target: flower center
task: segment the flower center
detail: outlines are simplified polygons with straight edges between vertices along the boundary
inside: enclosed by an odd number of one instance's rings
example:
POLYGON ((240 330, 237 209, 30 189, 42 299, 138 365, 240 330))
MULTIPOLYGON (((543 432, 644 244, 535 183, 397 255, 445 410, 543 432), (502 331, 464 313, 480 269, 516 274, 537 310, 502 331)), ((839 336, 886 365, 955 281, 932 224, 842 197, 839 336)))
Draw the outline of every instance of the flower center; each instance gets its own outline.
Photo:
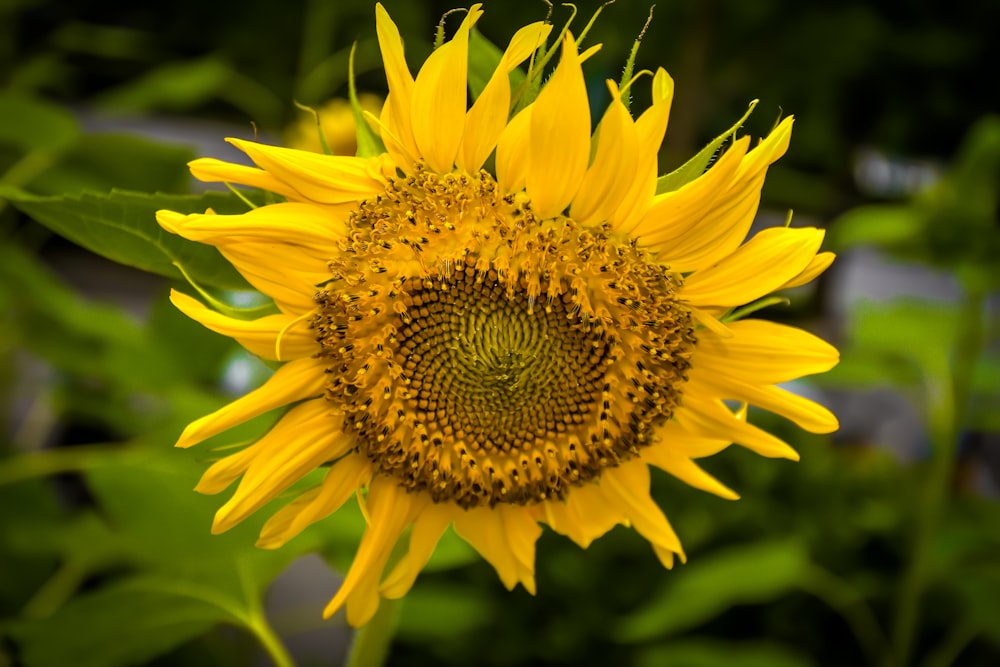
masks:
POLYGON ((312 322, 329 370, 327 398, 345 417, 344 426, 377 469, 410 490, 465 507, 502 503, 527 504, 564 496, 573 485, 597 479, 605 469, 637 455, 651 441, 653 429, 671 416, 679 401, 694 342, 691 315, 674 296, 681 279, 605 229, 584 229, 566 217, 538 222, 523 196, 502 195, 485 171, 475 178, 465 174, 439 175, 421 171, 412 177, 391 182, 384 195, 362 204, 351 216, 341 255, 330 262, 332 278, 317 295, 318 311, 312 322))

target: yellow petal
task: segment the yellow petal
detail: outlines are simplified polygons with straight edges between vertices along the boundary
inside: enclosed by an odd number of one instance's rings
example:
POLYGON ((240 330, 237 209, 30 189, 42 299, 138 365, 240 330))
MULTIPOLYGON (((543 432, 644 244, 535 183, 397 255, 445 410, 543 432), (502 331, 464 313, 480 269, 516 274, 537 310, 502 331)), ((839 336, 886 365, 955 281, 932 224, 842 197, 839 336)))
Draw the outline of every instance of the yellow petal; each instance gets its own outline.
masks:
POLYGON ((218 410, 189 424, 182 433, 175 446, 183 448, 190 447, 246 421, 272 410, 302 400, 323 395, 326 378, 326 366, 317 359, 309 357, 296 360, 283 365, 259 388, 229 403, 218 410))
POLYGON ((649 495, 650 484, 648 467, 640 458, 606 470, 600 479, 600 488, 609 501, 622 509, 637 532, 650 542, 662 564, 669 569, 673 566, 674 555, 678 555, 683 563, 686 559, 680 541, 666 517, 649 495))
POLYGON ((814 433, 829 433, 837 430, 839 426, 838 420, 829 410, 810 400, 774 386, 757 384, 738 379, 726 374, 713 373, 701 367, 690 370, 687 388, 692 392, 699 395, 742 401, 786 417, 804 429, 814 433))
POLYGON ((603 535, 616 525, 625 523, 627 519, 621 509, 610 504, 595 483, 572 487, 564 500, 554 500, 541 503, 542 514, 539 518, 544 521, 555 531, 570 538, 582 548, 586 549, 597 538, 603 535))
POLYGON ((691 486, 726 499, 735 500, 740 499, 737 494, 699 466, 691 458, 671 452, 666 446, 654 446, 643 449, 642 458, 649 463, 663 470, 691 486))
POLYGON ((348 622, 355 627, 365 624, 376 611, 379 603, 378 584, 387 560, 404 529, 427 503, 427 497, 423 494, 410 494, 397 485, 395 481, 383 475, 377 475, 373 478, 367 497, 367 510, 370 521, 357 550, 354 559, 340 588, 323 613, 324 618, 329 618, 346 603, 348 607, 348 622))
POLYGON ((508 120, 511 93, 510 88, 509 73, 528 57, 546 38, 551 30, 551 25, 537 22, 519 29, 512 38, 498 66, 485 87, 470 109, 466 117, 462 144, 457 163, 460 168, 473 173, 480 168, 493 150, 508 120))
POLYGON ((587 170, 577 195, 573 201, 570 212, 571 218, 584 225, 596 225, 615 218, 616 212, 635 180, 640 144, 638 133, 629 113, 622 102, 616 85, 609 81, 611 101, 598 129, 597 147, 593 162, 587 170))
POLYGON ((474 508, 457 515, 454 520, 455 532, 480 553, 494 568, 505 587, 512 590, 520 581, 530 590, 534 589, 533 567, 529 570, 526 561, 530 558, 533 564, 534 544, 542 531, 529 512, 522 508, 509 508, 505 505, 498 505, 496 509, 474 508), (502 508, 509 511, 496 511, 502 508))
POLYGON ((280 510, 267 521, 262 529, 256 547, 270 549, 279 548, 311 524, 323 519, 336 511, 364 485, 368 482, 372 474, 372 464, 366 457, 356 454, 348 454, 335 462, 330 468, 320 486, 303 494, 280 510))
MULTIPOLYGON (((415 156, 419 153, 413 136, 412 123, 410 116, 414 83, 405 59, 402 41, 398 29, 381 4, 376 3, 376 29, 389 91, 386 101, 386 107, 391 108, 392 129, 401 151, 415 156)), ((384 108, 383 117, 387 114, 384 108)))
POLYGON ((675 412, 675 417, 686 430, 697 436, 713 439, 728 440, 741 445, 762 456, 773 458, 785 458, 797 461, 799 457, 798 453, 788 445, 776 437, 740 419, 731 412, 721 400, 696 398, 693 394, 686 394, 683 406, 675 412))
POLYGON ((254 320, 242 320, 231 318, 209 309, 193 298, 175 290, 171 292, 170 300, 181 312, 211 330, 234 339, 255 355, 265 359, 277 360, 276 347, 282 359, 297 359, 314 355, 318 348, 307 321, 284 314, 272 315, 254 320))
POLYGON ((228 163, 214 158, 200 158, 188 163, 191 172, 194 177, 204 182, 218 182, 245 185, 275 193, 294 201, 303 199, 301 195, 293 188, 278 179, 273 175, 264 170, 244 165, 228 163))
POLYGON ((502 132, 499 138, 496 151, 496 169, 497 181, 503 192, 515 192, 525 187, 530 157, 529 149, 531 120, 534 105, 529 105, 517 114, 507 125, 502 132))
POLYGON ((810 283, 826 270, 833 262, 835 258, 835 254, 831 252, 820 252, 811 261, 809 265, 797 276, 782 285, 780 289, 789 289, 810 283))
POLYGON ((653 202, 658 174, 658 155, 666 129, 674 90, 673 81, 662 67, 654 74, 652 88, 652 104, 635 123, 639 149, 636 158, 636 176, 609 220, 615 228, 625 232, 631 232, 643 218, 653 202))
POLYGON ((195 488, 197 492, 208 495, 212 495, 220 492, 225 489, 245 472, 260 450, 258 446, 254 444, 214 462, 203 474, 195 488))
POLYGON ((832 345, 801 329, 762 320, 747 319, 729 323, 730 336, 724 338, 705 333, 699 338, 693 362, 694 366, 713 374, 725 373, 746 381, 764 384, 777 384, 804 376, 827 371, 837 364, 840 354, 832 345))
MULTIPOLYGON (((319 284, 329 280, 331 275, 326 267, 327 260, 313 256, 302 247, 280 246, 264 243, 231 243, 217 247, 221 253, 253 287, 273 299, 282 312, 301 316, 312 311, 316 306, 314 298, 319 284)), ((291 355, 282 354, 280 358, 284 360, 289 359, 291 355)))
POLYGON ((345 238, 347 230, 344 217, 332 215, 329 208, 305 203, 287 202, 263 206, 238 215, 196 214, 182 215, 167 211, 157 211, 157 220, 165 228, 190 240, 216 245, 225 240, 258 241, 295 245, 300 245, 329 259, 337 250, 336 242, 345 238))
POLYGON ((530 133, 530 158, 527 166, 526 187, 535 215, 540 219, 556 217, 568 206, 578 191, 589 162, 591 121, 587 93, 578 52, 572 35, 567 31, 564 39, 559 65, 532 106, 530 133))
POLYGON ((380 594, 389 599, 397 599, 404 596, 411 588, 420 572, 431 557, 438 542, 451 523, 455 510, 442 503, 432 503, 416 518, 411 532, 407 551, 390 573, 381 583, 380 594))
POLYGON ((255 445, 257 453, 244 474, 233 496, 217 511, 212 529, 215 534, 228 530, 325 462, 335 459, 345 453, 353 443, 350 437, 339 431, 337 418, 333 415, 326 400, 319 398, 301 404, 293 408, 274 425, 255 445))
POLYGON ((782 227, 762 230, 736 251, 713 266, 704 268, 685 278, 681 293, 681 298, 697 306, 731 307, 748 303, 774 291, 803 271, 817 253, 824 236, 824 231, 816 228, 786 228, 782 227))
POLYGON ((720 196, 727 191, 749 146, 749 138, 745 137, 738 140, 702 175, 678 189, 655 197, 651 206, 638 224, 630 233, 637 238, 639 246, 659 248, 669 259, 669 253, 673 245, 690 235, 720 196))
POLYGON ((292 188, 304 198, 323 204, 336 204, 360 201, 383 191, 386 185, 381 172, 381 161, 376 158, 361 158, 350 156, 335 156, 266 145, 230 138, 228 141, 244 152, 258 165, 292 188))
POLYGON ((792 120, 789 116, 769 136, 750 152, 741 162, 731 187, 718 202, 697 225, 687 239, 670 247, 670 263, 674 270, 684 272, 697 270, 715 264, 733 252, 746 238, 757 212, 767 167, 783 155, 789 144, 792 120))
POLYGON ((470 9, 452 40, 442 45, 429 56, 419 71, 414 84, 410 109, 414 139, 420 154, 431 168, 440 173, 446 173, 452 170, 464 130, 467 103, 466 92, 469 31, 482 14, 478 3, 470 9))

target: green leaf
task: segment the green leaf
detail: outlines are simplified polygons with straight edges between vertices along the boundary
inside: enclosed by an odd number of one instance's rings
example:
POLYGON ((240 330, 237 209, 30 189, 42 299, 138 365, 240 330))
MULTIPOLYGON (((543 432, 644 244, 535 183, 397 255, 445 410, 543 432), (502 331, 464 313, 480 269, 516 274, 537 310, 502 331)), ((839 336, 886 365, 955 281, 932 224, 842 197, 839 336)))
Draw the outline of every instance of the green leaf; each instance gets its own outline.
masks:
POLYGON ((6 198, 16 207, 53 231, 87 249, 113 261, 178 280, 184 277, 175 264, 181 264, 189 275, 200 284, 226 289, 249 290, 250 286, 214 247, 184 239, 161 228, 155 220, 156 210, 167 209, 184 213, 203 212, 210 207, 220 214, 245 212, 246 206, 234 194, 210 192, 199 195, 184 195, 148 194, 114 190, 107 194, 86 193, 60 196, 37 196, 16 188, 0 186, 0 197, 6 198))
POLYGON ((732 126, 713 140, 694 156, 674 171, 661 176, 657 180, 656 195, 676 190, 697 178, 704 173, 710 162, 729 138, 734 138, 737 131, 750 116, 757 104, 757 99, 750 103, 746 113, 732 126))
POLYGON ((926 225, 926 220, 915 207, 894 205, 871 205, 854 208, 845 213, 831 226, 829 241, 831 248, 840 251, 856 246, 866 244, 882 246, 893 246, 904 243, 920 235, 926 225))
POLYGON ((143 578, 135 577, 103 588, 95 592, 76 598, 47 619, 17 626, 12 634, 19 647, 24 664, 36 667, 113 667, 142 664, 203 633, 218 622, 233 620, 231 615, 219 607, 201 599, 173 594, 143 578))
POLYGON ((374 131, 365 117, 363 109, 358 98, 355 80, 355 58, 357 46, 357 41, 352 46, 349 58, 349 71, 348 86, 349 98, 355 123, 357 138, 357 147, 356 156, 361 157, 373 157, 385 152, 385 148, 381 139, 374 131))
POLYGON ((0 145, 13 146, 25 153, 37 150, 55 151, 70 145, 77 137, 79 133, 76 121, 69 112, 56 105, 44 101, 11 94, 0 94, 0 145))
POLYGON ((437 638, 445 640, 474 631, 488 624, 492 619, 492 611, 488 598, 472 595, 463 586, 452 584, 438 584, 434 585, 419 583, 403 599, 403 608, 397 633, 401 637, 406 637, 423 642, 437 638))
POLYGON ((636 663, 636 667, 717 667, 721 665, 728 667, 810 667, 816 663, 807 657, 779 644, 768 642, 734 642, 719 640, 693 638, 648 648, 641 652, 636 663))
POLYGON ((809 564, 809 557, 802 545, 796 541, 774 541, 730 548, 700 559, 680 569, 673 575, 667 588, 659 593, 645 607, 625 618, 615 632, 621 641, 638 642, 681 631, 702 624, 735 605, 764 603, 774 599, 793 589, 801 580, 809 564))
POLYGON ((62 154, 53 166, 31 181, 30 191, 44 195, 77 194, 87 190, 99 192, 114 188, 139 191, 154 191, 158 190, 184 192, 188 187, 190 177, 186 164, 196 156, 188 148, 151 141, 139 136, 124 134, 94 134, 83 136, 62 154))
POLYGON ((133 112, 159 108, 182 110, 193 108, 218 97, 229 83, 233 71, 228 65, 213 56, 185 62, 172 62, 161 66, 128 84, 104 94, 99 99, 99 104, 104 107, 133 112))

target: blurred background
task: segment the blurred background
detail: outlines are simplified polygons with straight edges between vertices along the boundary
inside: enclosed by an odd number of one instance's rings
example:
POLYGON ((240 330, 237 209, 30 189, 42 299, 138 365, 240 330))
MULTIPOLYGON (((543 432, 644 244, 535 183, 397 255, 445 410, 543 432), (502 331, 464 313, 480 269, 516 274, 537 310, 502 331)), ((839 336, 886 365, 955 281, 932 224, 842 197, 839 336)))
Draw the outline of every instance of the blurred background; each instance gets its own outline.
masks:
MULTIPOLYGON (((585 551, 549 532, 538 543, 538 596, 504 590, 492 570, 455 539, 447 539, 405 602, 389 665, 601 664, 763 667, 1000 665, 1000 333, 996 295, 1000 280, 1000 89, 998 85, 1000 3, 995 0, 673 1, 657 5, 638 54, 637 69, 666 67, 677 85, 660 171, 671 171, 744 114, 750 100, 761 99, 743 132, 764 136, 780 115, 796 115, 791 149, 768 173, 758 225, 791 224, 828 227, 826 248, 840 253, 831 271, 761 315, 814 330, 843 349, 842 365, 794 387, 833 408, 843 428, 831 437, 809 435, 772 415, 751 413, 751 419, 782 436, 803 454, 800 463, 763 460, 735 447, 704 463, 743 498, 726 502, 654 473, 654 493, 684 542, 690 564, 664 572, 643 539, 620 527, 585 551)), ((364 528, 361 516, 344 510, 276 553, 252 548, 260 520, 214 538, 208 531, 219 500, 191 492, 208 454, 170 449, 182 426, 259 384, 271 371, 230 342, 181 317, 165 300, 171 280, 104 259, 128 257, 129 239, 116 237, 95 248, 89 225, 120 201, 149 215, 203 189, 189 178, 185 163, 198 155, 241 159, 222 139, 231 136, 309 147, 316 121, 295 103, 328 112, 334 152, 354 152, 336 99, 347 94, 348 54, 355 41, 358 88, 376 108, 385 92, 371 2, 350 0, 136 3, 100 1, 1 0, 0 13, 0 665, 268 665, 289 653, 298 665, 342 665, 352 634, 339 616, 325 623, 319 618, 364 528), (163 195, 102 198, 113 189, 163 195), (75 232, 52 233, 69 219, 75 232)), ((650 12, 649 2, 621 0, 604 10, 587 40, 605 45, 587 64, 595 118, 607 103, 604 78, 616 79, 650 12)), ((411 69, 427 56, 447 1, 386 1, 404 37, 411 69)), ((546 4, 487 2, 479 30, 501 48, 520 25, 546 17, 546 4)), ((599 3, 579 2, 578 32, 599 3)), ((645 109, 649 87, 638 84, 632 109, 645 109)), ((560 26, 571 12, 557 5, 552 21, 560 26)))

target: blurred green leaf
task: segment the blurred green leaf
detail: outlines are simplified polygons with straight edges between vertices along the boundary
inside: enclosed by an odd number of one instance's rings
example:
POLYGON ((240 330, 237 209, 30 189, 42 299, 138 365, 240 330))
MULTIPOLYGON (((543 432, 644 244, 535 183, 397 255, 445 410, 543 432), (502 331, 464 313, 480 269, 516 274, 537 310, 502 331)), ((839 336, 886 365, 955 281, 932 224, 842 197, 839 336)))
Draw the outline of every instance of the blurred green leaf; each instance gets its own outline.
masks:
POLYGON ((818 377, 818 381, 827 384, 862 386, 883 385, 911 387, 920 382, 946 382, 950 369, 951 354, 956 343, 958 310, 954 304, 929 302, 915 299, 898 299, 891 302, 861 302, 851 314, 851 322, 847 343, 843 346, 841 364, 824 375, 818 377))
POLYGON ((224 609, 201 598, 174 594, 165 588, 163 580, 135 577, 102 588, 98 591, 77 597, 49 618, 15 627, 13 635, 19 646, 24 664, 36 667, 112 667, 141 664, 203 633, 218 622, 232 620, 231 615, 224 609))
POLYGON ((117 111, 140 112, 162 109, 177 111, 191 110, 214 100, 226 100, 258 122, 268 124, 280 116, 283 104, 271 90, 239 72, 227 62, 215 56, 207 56, 202 58, 183 62, 169 62, 98 97, 97 102, 99 106, 117 111))
POLYGON ((255 580, 261 584, 276 575, 298 552, 293 548, 277 551, 261 550, 253 547, 264 516, 254 517, 221 536, 210 534, 212 518, 222 501, 196 493, 193 488, 204 468, 185 452, 164 448, 161 450, 137 450, 86 471, 88 486, 132 555, 158 570, 207 587, 237 599, 253 593, 238 570, 242 568, 258 575, 255 580))
POLYGON ((644 641, 700 625, 735 605, 764 603, 772 600, 795 588, 802 579, 809 564, 809 557, 802 545, 796 541, 773 541, 728 548, 700 558, 678 570, 666 589, 655 595, 646 606, 623 619, 615 632, 620 641, 629 642, 644 641))
POLYGON ((756 100, 749 105, 748 110, 734 125, 707 144, 704 148, 682 165, 673 171, 658 178, 656 186, 656 195, 676 190, 702 175, 708 167, 713 158, 717 156, 720 150, 727 140, 734 138, 736 133, 753 111, 757 104, 756 100))
POLYGON ((107 194, 84 193, 77 195, 53 196, 37 196, 16 188, 0 186, 0 197, 6 198, 17 208, 55 232, 91 251, 119 263, 180 280, 185 279, 175 264, 181 264, 190 277, 200 285, 237 290, 249 290, 250 286, 214 247, 184 239, 161 228, 155 220, 156 210, 167 209, 183 213, 204 212, 208 207, 221 214, 246 212, 246 204, 233 194, 209 192, 196 196, 139 193, 115 190, 107 194))
POLYGON ((437 584, 426 584, 420 581, 404 598, 402 612, 397 633, 402 638, 418 639, 422 641, 432 640, 437 637, 446 639, 469 632, 487 625, 492 617, 492 611, 487 598, 471 595, 459 585, 437 584))
POLYGON ((765 642, 734 642, 706 639, 686 639, 644 649, 639 655, 635 667, 718 667, 724 665, 728 667, 810 667, 816 663, 807 657, 780 644, 765 642))
POLYGON ((831 228, 829 238, 830 247, 837 251, 842 251, 858 245, 869 244, 882 246, 905 242, 922 233, 924 224, 917 211, 910 207, 895 205, 869 205, 852 209, 839 218, 831 228))
POLYGON ((117 188, 122 190, 183 192, 187 190, 190 177, 186 164, 195 157, 189 148, 155 142, 139 136, 124 134, 94 134, 83 136, 62 154, 54 165, 30 182, 30 191, 43 195, 57 195, 78 194, 86 190, 100 192, 117 188))
POLYGON ((54 151, 66 147, 76 139, 79 133, 77 124, 71 113, 54 104, 40 100, 7 93, 0 95, 0 145, 6 145, 15 147, 26 153, 36 150, 54 151))

